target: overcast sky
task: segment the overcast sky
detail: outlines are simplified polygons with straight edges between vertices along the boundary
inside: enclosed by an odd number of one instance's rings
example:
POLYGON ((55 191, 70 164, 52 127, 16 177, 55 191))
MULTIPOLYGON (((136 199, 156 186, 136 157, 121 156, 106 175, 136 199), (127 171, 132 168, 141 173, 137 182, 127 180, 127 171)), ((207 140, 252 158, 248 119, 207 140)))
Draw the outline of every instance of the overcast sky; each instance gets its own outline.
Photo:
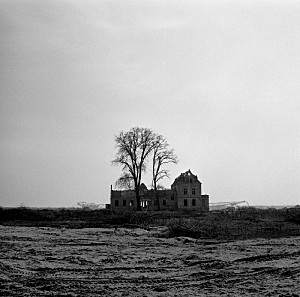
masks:
MULTIPOLYGON (((110 187, 121 173, 121 169, 110 166, 115 153, 114 135, 135 126, 147 127, 165 136, 178 155, 179 164, 170 166, 171 179, 163 180, 163 186, 169 187, 175 177, 189 169, 198 176, 203 185, 203 193, 209 194, 211 202, 247 200, 250 205, 300 205, 300 1, 211 1, 165 1, 159 0, 143 1, 53 0, 35 1, 0 0, 0 166, 0 206, 75 206, 78 201, 109 203, 110 187)), ((146 174, 144 182, 147 186, 152 182, 146 174)))

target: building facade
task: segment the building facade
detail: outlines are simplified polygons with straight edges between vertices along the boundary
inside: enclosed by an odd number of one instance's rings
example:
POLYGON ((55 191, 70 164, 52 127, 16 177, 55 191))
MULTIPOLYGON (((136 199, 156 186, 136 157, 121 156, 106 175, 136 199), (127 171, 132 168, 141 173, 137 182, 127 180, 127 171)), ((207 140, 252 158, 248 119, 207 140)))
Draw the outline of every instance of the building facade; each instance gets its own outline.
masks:
MULTIPOLYGON (((209 195, 202 195, 202 185, 197 176, 193 174, 189 169, 187 172, 182 173, 176 178, 171 186, 171 189, 158 190, 157 193, 158 199, 156 198, 154 190, 148 190, 146 186, 142 183, 140 190, 141 205, 143 209, 150 210, 192 210, 204 212, 209 212, 209 195)), ((126 210, 135 209, 136 207, 135 190, 113 190, 111 186, 111 209, 121 209, 126 210)))

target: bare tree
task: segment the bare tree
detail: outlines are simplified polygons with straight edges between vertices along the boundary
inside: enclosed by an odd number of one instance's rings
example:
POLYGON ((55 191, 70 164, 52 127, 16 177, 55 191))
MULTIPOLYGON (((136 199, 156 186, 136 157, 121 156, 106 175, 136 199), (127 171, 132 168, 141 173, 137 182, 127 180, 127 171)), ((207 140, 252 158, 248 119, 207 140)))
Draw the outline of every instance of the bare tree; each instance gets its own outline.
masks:
POLYGON ((121 189, 129 190, 133 190, 134 188, 134 182, 132 177, 128 172, 124 172, 118 179, 115 184, 115 187, 121 189))
POLYGON ((136 198, 137 211, 141 209, 140 193, 140 189, 142 174, 146 169, 146 162, 149 155, 152 150, 155 136, 154 132, 151 129, 145 128, 136 127, 131 129, 127 132, 120 132, 115 138, 116 145, 117 151, 115 158, 112 162, 113 165, 117 165, 122 166, 122 170, 124 171, 123 178, 127 173, 131 176, 133 181, 136 198))
POLYGON ((158 190, 160 186, 158 183, 161 180, 166 177, 170 178, 169 174, 169 170, 168 170, 162 167, 169 163, 173 163, 177 164, 178 163, 178 159, 174 152, 174 149, 171 149, 166 139, 161 135, 156 135, 153 143, 153 147, 152 170, 152 185, 154 190, 156 202, 157 200, 158 210, 160 210, 160 206, 158 194, 158 190))

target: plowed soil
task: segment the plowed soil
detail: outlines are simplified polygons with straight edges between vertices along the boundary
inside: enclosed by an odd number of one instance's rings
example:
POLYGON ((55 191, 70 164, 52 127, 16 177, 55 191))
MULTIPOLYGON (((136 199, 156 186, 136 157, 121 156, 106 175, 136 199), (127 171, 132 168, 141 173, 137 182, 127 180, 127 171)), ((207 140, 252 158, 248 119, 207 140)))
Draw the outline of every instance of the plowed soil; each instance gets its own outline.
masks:
POLYGON ((142 229, 70 229, 0 226, 0 296, 7 296, 199 296, 300 296, 300 237, 291 237, 275 239, 257 239, 238 241, 228 241, 198 240, 186 237, 167 238, 163 236, 166 231, 164 227, 146 230, 142 229))

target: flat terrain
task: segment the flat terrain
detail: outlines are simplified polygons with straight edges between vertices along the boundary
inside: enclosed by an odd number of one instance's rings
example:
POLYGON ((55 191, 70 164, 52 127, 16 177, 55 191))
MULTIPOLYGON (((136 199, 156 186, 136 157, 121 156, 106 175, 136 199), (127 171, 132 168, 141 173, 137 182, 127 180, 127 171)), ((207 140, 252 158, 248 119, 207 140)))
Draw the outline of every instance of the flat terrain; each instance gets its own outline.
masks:
POLYGON ((139 229, 110 228, 80 229, 61 229, 45 227, 20 227, 0 225, 0 296, 222 296, 300 296, 300 237, 290 237, 275 239, 257 239, 233 241, 224 241, 196 239, 186 237, 164 238, 165 227, 154 227, 147 230, 139 229))

